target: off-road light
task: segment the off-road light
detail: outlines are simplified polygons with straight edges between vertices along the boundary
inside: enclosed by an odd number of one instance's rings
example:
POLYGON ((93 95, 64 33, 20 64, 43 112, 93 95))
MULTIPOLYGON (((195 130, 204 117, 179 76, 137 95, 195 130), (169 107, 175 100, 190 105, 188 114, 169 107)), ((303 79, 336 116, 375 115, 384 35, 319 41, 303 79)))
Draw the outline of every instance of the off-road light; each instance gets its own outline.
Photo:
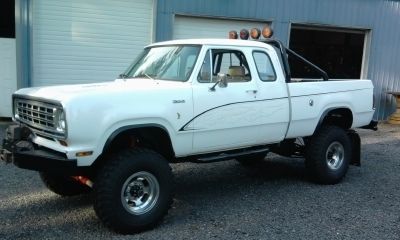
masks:
POLYGON ((247 40, 249 37, 249 31, 246 29, 242 29, 240 32, 240 39, 245 40, 247 40))
POLYGON ((259 39, 259 38, 261 34, 261 33, 260 29, 256 28, 252 28, 250 31, 250 35, 252 39, 259 39))
POLYGON ((268 38, 272 37, 273 33, 273 31, 270 26, 268 26, 268 25, 264 27, 262 31, 262 34, 264 38, 268 38))
POLYGON ((230 31, 229 34, 229 39, 238 39, 238 35, 237 31, 230 31))

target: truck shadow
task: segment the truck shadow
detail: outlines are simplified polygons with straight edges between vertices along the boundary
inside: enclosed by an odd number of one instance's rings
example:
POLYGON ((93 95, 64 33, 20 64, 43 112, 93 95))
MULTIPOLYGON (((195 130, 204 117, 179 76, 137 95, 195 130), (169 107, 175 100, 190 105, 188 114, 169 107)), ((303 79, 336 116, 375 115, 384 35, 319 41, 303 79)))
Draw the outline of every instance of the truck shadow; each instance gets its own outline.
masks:
POLYGON ((232 187, 243 187, 246 185, 254 185, 255 186, 269 184, 267 185, 286 184, 289 182, 304 182, 308 181, 304 164, 304 159, 290 159, 279 157, 268 158, 251 166, 244 166, 234 160, 224 162, 205 165, 187 164, 184 168, 180 167, 174 168, 174 172, 176 180, 176 194, 201 193, 217 190, 221 187, 226 190, 232 187))
MULTIPOLYGON (((211 164, 197 164, 187 163, 172 165, 176 181, 174 204, 163 224, 152 231, 165 231, 164 227, 168 228, 172 225, 178 227, 189 222, 196 222, 195 218, 199 211, 206 211, 209 206, 208 199, 213 199, 214 207, 224 204, 229 199, 236 199, 242 201, 244 196, 240 190, 250 188, 247 194, 252 195, 256 193, 270 196, 277 188, 296 182, 305 184, 306 178, 302 160, 287 160, 280 158, 265 160, 251 167, 244 167, 234 160, 211 164)), ((72 229, 81 232, 113 236, 114 234, 104 227, 95 215, 92 206, 94 199, 93 194, 65 198, 57 196, 44 188, 38 181, 36 192, 30 192, 28 201, 21 203, 3 206, 1 210, 2 214, 7 220, 7 224, 3 229, 4 235, 0 234, 0 238, 5 239, 30 238, 34 236, 40 236, 53 229, 57 229, 57 232, 69 231, 72 229), (23 219, 42 219, 46 224, 32 226, 32 222, 23 219)), ((19 193, 11 198, 27 197, 19 193)), ((150 232, 145 232, 144 237, 150 232)))
MULTIPOLYGON (((375 175, 380 173, 375 171, 377 166, 382 169, 398 167, 398 162, 392 158, 391 151, 397 151, 399 145, 398 141, 382 141, 378 144, 363 144, 362 168, 351 167, 348 175, 341 184, 330 186, 320 186, 309 181, 304 164, 304 159, 292 159, 271 155, 254 166, 248 167, 243 166, 234 160, 209 164, 180 163, 172 165, 175 178, 175 196, 172 208, 162 224, 151 232, 146 232, 140 235, 145 236, 168 230, 176 231, 187 226, 195 227, 200 219, 209 219, 211 211, 214 219, 221 218, 218 224, 224 221, 229 221, 230 217, 240 216, 245 212, 252 214, 266 214, 270 211, 283 211, 281 202, 286 200, 288 205, 306 200, 318 206, 320 197, 337 192, 347 192, 351 186, 373 186, 370 181, 376 181, 375 175)), ((38 236, 44 236, 46 231, 58 232, 69 231, 82 231, 86 234, 97 234, 111 236, 115 235, 104 227, 96 217, 92 207, 93 199, 92 194, 66 198, 60 197, 44 189, 38 178, 20 171, 14 173, 31 176, 31 184, 36 191, 27 193, 20 190, 13 193, 12 199, 21 199, 14 202, 2 198, 2 202, 11 202, 0 206, 1 220, 5 223, 0 235, 0 239, 13 239, 21 237, 38 236), (40 219, 41 224, 32 227, 31 219, 40 219)), ((13 171, 10 167, 7 171, 13 171)), ((224 228, 224 224, 219 227, 224 228)))

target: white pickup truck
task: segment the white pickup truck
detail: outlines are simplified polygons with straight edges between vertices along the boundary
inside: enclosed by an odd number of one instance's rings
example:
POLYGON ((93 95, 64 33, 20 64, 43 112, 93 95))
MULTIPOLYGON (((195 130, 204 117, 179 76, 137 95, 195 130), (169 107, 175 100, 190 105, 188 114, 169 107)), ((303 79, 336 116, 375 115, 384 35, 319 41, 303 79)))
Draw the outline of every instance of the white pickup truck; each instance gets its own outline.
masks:
POLYGON ((323 184, 337 184, 345 175, 350 164, 360 165, 360 138, 353 129, 359 127, 376 128, 376 123, 371 121, 374 113, 373 98, 373 86, 370 80, 348 80, 328 79, 323 71, 285 47, 277 40, 254 41, 219 39, 200 39, 162 42, 148 46, 132 65, 115 81, 103 83, 19 89, 13 96, 15 125, 8 127, 1 154, 3 161, 14 163, 18 167, 38 171, 47 187, 55 193, 66 196, 87 192, 93 189, 95 198, 94 207, 96 213, 105 225, 118 232, 133 233, 154 227, 169 210, 172 200, 173 178, 169 163, 183 161, 206 162, 234 159, 246 165, 262 160, 269 151, 288 156, 304 157, 311 179, 323 184), (302 59, 304 63, 321 73, 322 80, 291 79, 287 55, 302 59))

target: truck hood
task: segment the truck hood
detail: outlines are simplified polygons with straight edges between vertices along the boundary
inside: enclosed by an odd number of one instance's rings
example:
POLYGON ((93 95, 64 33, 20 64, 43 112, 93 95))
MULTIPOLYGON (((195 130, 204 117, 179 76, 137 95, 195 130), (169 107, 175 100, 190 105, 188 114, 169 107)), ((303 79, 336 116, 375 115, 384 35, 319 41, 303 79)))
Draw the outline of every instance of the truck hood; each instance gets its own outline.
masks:
POLYGON ((50 100, 54 100, 62 103, 66 103, 73 99, 93 95, 102 95, 105 97, 109 94, 120 92, 128 92, 133 93, 137 91, 159 91, 162 89, 170 89, 182 87, 185 83, 181 82, 145 79, 128 79, 124 80, 120 79, 116 79, 115 81, 99 83, 85 84, 64 85, 43 87, 36 87, 20 89, 15 94, 50 100))

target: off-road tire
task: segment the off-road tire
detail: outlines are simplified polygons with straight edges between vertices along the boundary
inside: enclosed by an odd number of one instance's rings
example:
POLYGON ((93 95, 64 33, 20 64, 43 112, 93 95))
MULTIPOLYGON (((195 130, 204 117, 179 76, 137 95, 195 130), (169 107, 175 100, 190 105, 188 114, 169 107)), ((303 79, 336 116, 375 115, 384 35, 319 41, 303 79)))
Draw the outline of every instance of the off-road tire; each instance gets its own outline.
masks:
POLYGON ((265 153, 258 153, 254 154, 238 157, 235 158, 241 165, 246 166, 252 166, 256 165, 265 159, 265 158, 267 154, 265 153))
POLYGON ((108 157, 103 165, 99 170, 94 186, 94 209, 97 215, 104 224, 104 225, 113 230, 120 233, 127 234, 135 233, 150 229, 156 226, 163 218, 167 213, 172 203, 173 178, 171 169, 167 160, 159 154, 149 149, 136 148, 124 150, 108 157), (121 196, 127 188, 126 184, 131 177, 144 172, 149 173, 157 179, 159 192, 157 200, 154 200, 154 204, 146 213, 136 214, 128 211, 126 200, 121 196))
POLYGON ((91 191, 91 188, 78 182, 71 177, 69 176, 62 176, 53 174, 46 172, 40 172, 40 177, 45 186, 51 191, 61 196, 72 196, 87 193, 91 191))
POLYGON ((322 184, 335 184, 340 182, 347 173, 352 154, 351 147, 351 142, 345 130, 336 126, 328 126, 330 125, 321 127, 312 137, 311 140, 307 145, 305 164, 308 172, 313 181, 322 184), (337 166, 331 167, 330 166, 334 160, 329 161, 333 153, 332 149, 336 146, 339 150, 336 151, 339 157, 336 159, 342 159, 341 164, 338 163, 337 166))

